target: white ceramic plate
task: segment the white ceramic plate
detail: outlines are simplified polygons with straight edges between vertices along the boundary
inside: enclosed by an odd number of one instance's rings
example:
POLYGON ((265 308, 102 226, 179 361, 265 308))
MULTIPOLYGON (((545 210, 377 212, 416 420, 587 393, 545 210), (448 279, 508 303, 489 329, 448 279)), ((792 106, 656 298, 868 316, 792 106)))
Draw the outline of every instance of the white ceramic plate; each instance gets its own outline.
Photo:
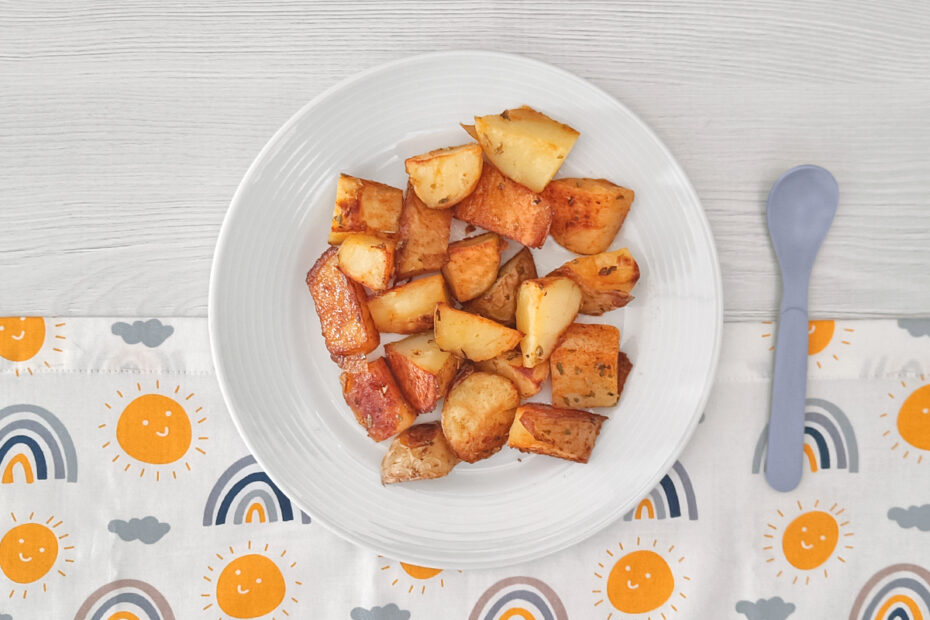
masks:
MULTIPOLYGON (((318 522, 351 541, 393 558, 438 568, 473 568, 505 565, 536 558, 577 543, 618 519, 655 485, 674 462, 697 423, 710 388, 718 354, 722 320, 722 291, 712 237, 698 199, 685 175, 657 137, 635 115, 597 87, 560 69, 527 58, 484 52, 450 52, 413 57, 374 68, 345 81, 311 101, 276 133, 244 176, 225 219, 214 259, 209 306, 211 341, 220 385, 236 425, 254 455, 282 490, 318 522), (342 399, 337 367, 329 360, 304 275, 325 248, 339 171, 404 187, 404 158, 430 149, 469 141, 457 123, 526 103, 578 129, 582 134, 559 176, 606 177, 637 192, 632 211, 612 248, 630 247, 643 273, 628 308, 581 320, 613 323, 622 330, 622 348, 635 364, 618 407, 600 411, 609 416, 587 466, 505 449, 485 462, 459 465, 447 478, 382 487, 378 468, 388 442, 376 444, 366 437, 342 399)), ((534 254, 541 275, 574 256, 551 240, 534 254)), ((531 399, 545 402, 548 392, 531 399)))

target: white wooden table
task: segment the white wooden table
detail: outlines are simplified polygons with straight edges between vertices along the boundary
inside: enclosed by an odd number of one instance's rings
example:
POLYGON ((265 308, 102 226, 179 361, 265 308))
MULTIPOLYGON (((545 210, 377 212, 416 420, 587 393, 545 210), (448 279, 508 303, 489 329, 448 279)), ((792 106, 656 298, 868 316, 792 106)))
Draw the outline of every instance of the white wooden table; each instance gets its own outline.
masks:
POLYGON ((709 215, 722 261, 728 320, 771 317, 777 301, 778 280, 764 222, 764 199, 771 182, 788 166, 807 162, 825 165, 839 179, 842 196, 839 212, 815 270, 811 311, 822 317, 930 315, 930 5, 924 0, 852 2, 681 0, 673 2, 589 2, 472 0, 441 6, 428 0, 340 2, 182 0, 152 3, 121 0, 18 2, 0 1, 0 314, 127 315, 206 315, 210 261, 223 214, 243 172, 272 133, 307 100, 349 74, 406 55, 451 48, 480 48, 520 53, 559 65, 595 82, 627 104, 658 132, 689 174, 709 215))

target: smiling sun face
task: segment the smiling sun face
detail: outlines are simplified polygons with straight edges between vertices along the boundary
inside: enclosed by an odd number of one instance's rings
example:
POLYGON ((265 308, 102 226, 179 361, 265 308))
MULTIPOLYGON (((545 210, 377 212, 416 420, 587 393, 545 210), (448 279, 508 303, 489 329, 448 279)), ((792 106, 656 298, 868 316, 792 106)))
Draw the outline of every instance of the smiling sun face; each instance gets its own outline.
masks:
MULTIPOLYGON (((61 576, 67 576, 61 568, 63 562, 74 562, 69 556, 74 547, 61 541, 69 536, 55 531, 63 523, 50 516, 44 523, 33 521, 34 513, 24 522, 20 522, 14 513, 10 514, 14 524, 0 539, 0 571, 7 579, 15 584, 41 586, 43 591, 47 591, 46 577, 54 570, 61 576)), ((27 598, 29 588, 23 588, 22 597, 27 598)), ((14 587, 9 594, 10 599, 18 592, 14 587)))
MULTIPOLYGON (((20 376, 22 370, 34 375, 31 361, 38 357, 43 348, 50 349, 54 354, 64 353, 60 346, 66 338, 61 332, 61 328, 65 326, 64 322, 55 323, 49 327, 43 317, 0 317, 0 358, 13 362, 16 375, 20 376), (47 339, 52 341, 52 345, 46 347, 47 339)), ((36 367, 43 366, 51 368, 49 361, 42 354, 39 358, 36 367)))
MULTIPOLYGON (((849 339, 855 330, 851 328, 844 328, 838 329, 835 320, 814 320, 808 322, 808 355, 818 368, 823 368, 823 363, 831 360, 835 362, 840 360, 838 353, 842 345, 848 347, 851 343, 849 339)), ((763 326, 764 332, 761 337, 765 339, 773 338, 772 321, 764 321, 763 326)), ((774 342, 772 342, 769 350, 775 350, 774 342)))
POLYGON ((766 542, 763 550, 773 554, 776 548, 781 548, 781 557, 770 557, 766 562, 773 563, 784 561, 787 565, 780 569, 776 576, 780 577, 787 572, 793 574, 793 584, 802 579, 806 585, 810 583, 812 575, 820 574, 811 572, 822 567, 822 573, 825 578, 829 576, 828 563, 835 558, 839 563, 846 563, 845 559, 838 550, 850 550, 854 548, 849 542, 852 532, 848 531, 849 522, 841 516, 845 509, 838 509, 835 503, 829 510, 821 509, 819 500, 813 504, 813 509, 805 510, 800 501, 796 502, 799 514, 793 517, 787 516, 781 510, 777 511, 780 518, 777 524, 769 523, 768 530, 764 535, 766 542), (791 519, 786 525, 781 521, 791 519))
MULTIPOLYGON (((293 569, 297 563, 283 559, 286 555, 286 550, 277 555, 277 561, 268 557, 269 545, 265 544, 263 550, 254 550, 250 540, 247 545, 247 552, 239 556, 233 547, 229 547, 229 555, 234 556, 216 576, 214 566, 208 566, 209 574, 204 576, 204 580, 215 584, 215 592, 203 594, 203 598, 211 598, 215 595, 217 607, 230 618, 260 618, 278 610, 284 616, 290 616, 288 610, 284 606, 289 602, 297 604, 298 600, 288 592, 289 588, 283 571, 293 569)), ((215 604, 211 602, 202 608, 206 611, 212 608, 215 604)), ((220 561, 227 561, 223 554, 215 554, 220 561)), ((302 586, 301 581, 293 581, 292 586, 302 586)))
MULTIPOLYGON (((889 392, 888 396, 891 401, 888 409, 882 412, 879 416, 888 427, 881 435, 892 442, 891 449, 906 459, 913 456, 917 463, 922 463, 926 454, 930 449, 930 384, 923 385, 915 389, 906 382, 901 380, 901 386, 906 389, 905 395, 889 392)), ((925 380, 925 375, 920 375, 921 382, 925 380)))
MULTIPOLYGON (((690 577, 683 574, 682 566, 685 558, 673 553, 676 547, 660 548, 656 539, 645 545, 641 538, 637 538, 635 548, 624 547, 623 543, 618 543, 619 553, 606 549, 608 564, 598 561, 598 570, 593 574, 599 579, 604 579, 603 572, 613 562, 607 574, 605 588, 592 590, 600 598, 594 603, 596 607, 604 603, 604 595, 606 590, 606 599, 615 610, 625 614, 640 614, 655 612, 647 618, 668 618, 670 613, 678 611, 678 603, 687 598, 680 586, 690 581, 690 577)), ((613 618, 613 612, 609 612, 607 618, 613 618)))

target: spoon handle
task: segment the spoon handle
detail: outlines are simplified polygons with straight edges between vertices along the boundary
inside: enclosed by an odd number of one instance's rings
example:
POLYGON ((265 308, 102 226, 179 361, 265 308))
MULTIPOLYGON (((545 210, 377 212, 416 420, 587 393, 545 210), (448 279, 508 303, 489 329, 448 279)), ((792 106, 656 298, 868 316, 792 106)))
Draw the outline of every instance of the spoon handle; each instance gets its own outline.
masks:
POLYGON ((808 318, 806 308, 794 306, 781 309, 777 331, 770 420, 769 424, 765 476, 772 488, 784 492, 792 490, 799 484, 803 469, 804 422, 808 353, 808 318))

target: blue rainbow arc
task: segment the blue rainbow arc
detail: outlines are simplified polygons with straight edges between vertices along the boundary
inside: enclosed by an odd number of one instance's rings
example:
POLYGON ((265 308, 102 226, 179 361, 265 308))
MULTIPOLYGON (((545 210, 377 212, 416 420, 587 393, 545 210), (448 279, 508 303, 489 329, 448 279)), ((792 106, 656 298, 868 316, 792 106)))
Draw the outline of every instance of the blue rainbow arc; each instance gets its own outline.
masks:
POLYGON ((15 466, 20 465, 28 479, 33 476, 38 480, 45 480, 49 478, 49 468, 53 478, 70 482, 77 482, 77 460, 75 448, 69 432, 59 418, 42 407, 26 404, 17 404, 0 409, 0 471, 6 480, 12 480, 15 466), (17 449, 20 445, 25 449, 17 449))
POLYGON ((870 578, 860 591, 854 603, 849 616, 850 620, 913 620, 924 617, 930 612, 930 571, 914 564, 895 564, 882 569, 870 578))
POLYGON ((652 490, 648 496, 641 501, 637 507, 631 510, 623 517, 624 521, 630 521, 636 519, 656 519, 677 518, 683 516, 687 516, 689 520, 698 520, 698 510, 693 485, 687 472, 680 461, 676 461, 669 473, 664 476, 657 487, 652 490))
MULTIPOLYGON (((231 514, 233 523, 238 524, 250 521, 253 512, 258 514, 260 522, 292 521, 295 517, 292 503, 257 464, 253 456, 249 455, 238 460, 223 472, 211 490, 204 509, 203 526, 228 524, 231 514)), ((311 517, 300 511, 301 523, 310 523, 311 517)))

